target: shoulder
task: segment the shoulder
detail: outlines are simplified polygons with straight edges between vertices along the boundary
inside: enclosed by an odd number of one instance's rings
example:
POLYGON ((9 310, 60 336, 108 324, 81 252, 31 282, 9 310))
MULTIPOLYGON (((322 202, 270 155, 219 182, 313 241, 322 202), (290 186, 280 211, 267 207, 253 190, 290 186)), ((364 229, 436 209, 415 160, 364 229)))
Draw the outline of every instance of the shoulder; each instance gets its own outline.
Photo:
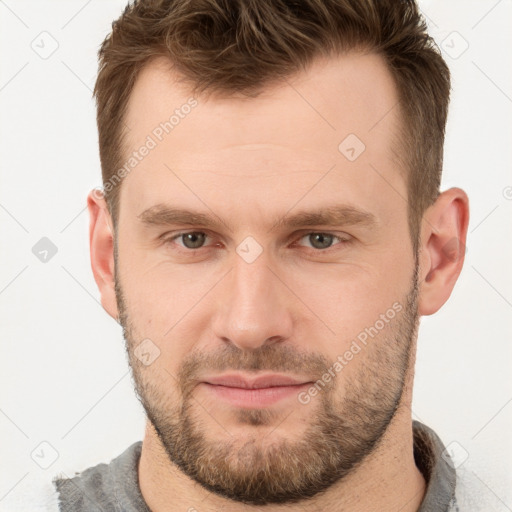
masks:
POLYGON ((116 511, 146 510, 138 485, 138 464, 142 445, 140 441, 131 445, 122 453, 107 464, 101 463, 79 472, 75 472, 74 476, 61 472, 52 478, 47 475, 27 476, 20 481, 16 486, 0 503, 0 512, 92 512, 105 510, 116 511))
POLYGON ((491 489, 485 481, 492 481, 483 464, 473 461, 462 460, 457 455, 457 450, 453 448, 451 442, 446 448, 438 435, 432 429, 417 421, 413 421, 414 445, 414 454, 416 464, 425 477, 427 487, 420 511, 427 512, 444 510, 450 512, 490 512, 494 510, 503 510, 504 499, 506 493, 501 489, 491 489))
POLYGON ((140 441, 133 444, 108 464, 104 463, 88 468, 72 477, 62 474, 55 477, 53 483, 59 495, 60 512, 72 511, 123 510, 130 510, 129 506, 139 499, 140 493, 138 486, 138 463, 142 445, 140 441))

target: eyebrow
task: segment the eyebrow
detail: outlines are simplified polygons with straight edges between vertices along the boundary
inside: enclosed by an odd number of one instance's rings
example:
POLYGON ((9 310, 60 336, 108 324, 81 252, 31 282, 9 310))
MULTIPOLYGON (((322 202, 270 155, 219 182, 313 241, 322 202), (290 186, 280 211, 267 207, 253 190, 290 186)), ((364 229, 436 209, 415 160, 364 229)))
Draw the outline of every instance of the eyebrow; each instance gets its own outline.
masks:
MULTIPOLYGON (((300 211, 291 215, 287 214, 276 219, 269 231, 286 227, 293 228, 322 225, 333 226, 351 226, 356 225, 373 228, 378 224, 377 217, 372 213, 358 209, 350 205, 336 205, 311 211, 300 211)), ((144 225, 151 226, 180 225, 191 225, 218 228, 223 226, 231 232, 235 231, 233 225, 224 221, 212 212, 204 213, 162 204, 157 204, 145 210, 137 216, 144 225)))
POLYGON ((320 225, 337 226, 359 225, 371 228, 377 226, 377 219, 375 215, 369 212, 361 210, 349 205, 336 205, 313 211, 300 211, 292 215, 282 217, 273 224, 271 230, 283 227, 295 227, 320 225))
POLYGON ((141 220, 143 224, 150 226, 171 225, 191 225, 219 227, 223 224, 229 231, 233 231, 233 227, 229 224, 225 222, 213 213, 209 214, 191 210, 169 206, 162 204, 158 204, 145 210, 137 216, 141 220))

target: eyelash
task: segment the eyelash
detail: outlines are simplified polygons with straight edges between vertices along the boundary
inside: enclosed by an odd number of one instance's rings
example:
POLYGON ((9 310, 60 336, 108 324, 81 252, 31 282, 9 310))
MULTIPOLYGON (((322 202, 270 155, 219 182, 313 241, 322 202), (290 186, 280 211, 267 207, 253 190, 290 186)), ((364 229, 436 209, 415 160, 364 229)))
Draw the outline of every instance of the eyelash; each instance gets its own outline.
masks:
MULTIPOLYGON (((331 246, 325 249, 317 249, 310 247, 305 248, 317 254, 323 254, 331 252, 331 250, 335 250, 336 245, 345 245, 349 244, 353 241, 352 237, 346 238, 331 232, 325 231, 310 231, 302 234, 293 244, 293 245, 304 238, 314 234, 328 235, 338 240, 339 243, 331 246)), ((205 231, 184 231, 163 239, 164 246, 170 244, 181 237, 188 234, 199 233, 205 234, 208 238, 210 235, 205 231)), ((206 250, 207 246, 203 246, 196 249, 190 249, 183 246, 179 246, 179 250, 186 253, 191 254, 199 252, 202 248, 206 250)), ((350 235, 344 235, 348 237, 350 235)))

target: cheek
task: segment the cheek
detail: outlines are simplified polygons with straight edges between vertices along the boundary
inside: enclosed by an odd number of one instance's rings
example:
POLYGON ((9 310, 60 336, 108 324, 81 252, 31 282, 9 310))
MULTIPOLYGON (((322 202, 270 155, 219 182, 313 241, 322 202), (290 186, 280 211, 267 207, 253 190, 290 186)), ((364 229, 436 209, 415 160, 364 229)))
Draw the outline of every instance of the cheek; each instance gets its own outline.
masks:
POLYGON ((163 251, 132 247, 123 256, 120 268, 120 277, 123 287, 123 291, 131 313, 141 328, 145 326, 152 329, 159 328, 161 336, 186 315, 187 311, 194 307, 215 283, 215 275, 211 270, 196 264, 180 265, 165 260, 163 251))
POLYGON ((337 335, 345 338, 357 334, 357 330, 372 324, 389 308, 397 301, 401 301, 408 290, 408 276, 390 273, 385 265, 381 266, 357 266, 334 265, 327 269, 320 269, 313 275, 294 275, 291 287, 300 299, 328 325, 337 335))
MULTIPOLYGON (((193 270, 193 266, 189 265, 186 270, 173 270, 158 268, 150 269, 146 268, 141 275, 132 274, 121 279, 131 328, 132 344, 135 349, 142 340, 150 339, 158 348, 160 354, 155 362, 155 368, 165 369, 175 377, 181 364, 180 363, 201 340, 202 334, 208 332, 208 323, 211 316, 211 310, 217 302, 208 293, 216 282, 210 271, 204 278, 193 270)), ((153 378, 157 378, 158 373, 150 373, 153 378)))
MULTIPOLYGON (((412 264, 406 260, 406 251, 397 249, 397 243, 372 252, 369 248, 360 259, 353 257, 350 263, 330 264, 307 262, 294 263, 276 260, 272 267, 290 290, 270 276, 268 293, 278 293, 280 306, 295 319, 295 331, 293 336, 311 350, 326 354, 339 355, 361 331, 371 326, 397 301, 401 301, 409 289, 412 264)), ((166 261, 163 255, 155 259, 155 253, 125 244, 120 275, 131 321, 140 339, 152 339, 160 348, 163 362, 169 364, 169 368, 179 366, 179 361, 197 346, 215 345, 218 340, 211 339, 211 323, 220 306, 236 299, 222 281, 231 263, 221 260, 187 264, 177 264, 166 261)))

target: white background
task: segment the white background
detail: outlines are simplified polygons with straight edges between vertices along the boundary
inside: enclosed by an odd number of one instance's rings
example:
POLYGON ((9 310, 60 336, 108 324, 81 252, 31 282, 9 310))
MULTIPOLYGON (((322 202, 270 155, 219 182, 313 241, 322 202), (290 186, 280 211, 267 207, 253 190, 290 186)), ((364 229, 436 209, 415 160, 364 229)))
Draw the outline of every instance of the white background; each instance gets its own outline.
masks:
MULTIPOLYGON (((1 179, 0 197, 1 247, 0 286, 1 368, 0 423, 1 445, 0 502, 7 495, 18 492, 30 478, 48 478, 61 471, 71 474, 119 455, 130 443, 142 439, 144 422, 142 408, 135 398, 125 356, 121 327, 103 311, 90 267, 86 194, 101 183, 94 104, 91 95, 97 68, 96 51, 126 2, 118 0, 28 1, 0 0, 0 131, 1 179), (59 250, 47 263, 40 262, 31 249, 42 237, 48 237, 59 250), (53 55, 38 55, 59 44, 53 55)), ((446 143, 443 189, 459 185, 470 197, 471 214, 465 266, 449 302, 435 315, 421 320, 413 411, 415 417, 435 429, 446 445, 456 441, 455 450, 468 456, 463 466, 474 475, 479 491, 488 497, 490 512, 512 510, 512 378, 512 242, 512 140, 511 1, 424 0, 419 4, 452 72, 453 88, 446 143)))

